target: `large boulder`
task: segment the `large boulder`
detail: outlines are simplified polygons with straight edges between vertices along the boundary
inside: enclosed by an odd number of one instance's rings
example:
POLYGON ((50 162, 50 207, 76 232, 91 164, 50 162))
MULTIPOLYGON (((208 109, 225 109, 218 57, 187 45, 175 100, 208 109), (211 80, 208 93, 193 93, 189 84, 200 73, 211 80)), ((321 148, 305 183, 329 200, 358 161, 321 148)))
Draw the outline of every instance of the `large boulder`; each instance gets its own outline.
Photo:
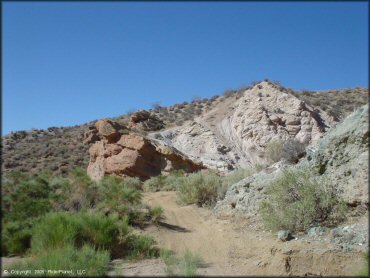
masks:
POLYGON ((104 138, 107 142, 112 143, 116 142, 120 137, 120 134, 129 132, 128 131, 128 129, 124 126, 114 121, 107 119, 101 119, 96 122, 94 126, 90 126, 88 130, 84 133, 84 143, 87 144, 91 144, 104 138))
POLYGON ((162 121, 156 116, 148 111, 144 110, 140 110, 132 114, 129 121, 128 126, 130 128, 134 128, 145 131, 154 131, 159 130, 164 128, 165 126, 164 122, 162 121))
POLYGON ((204 168, 202 164, 194 162, 189 159, 183 154, 171 147, 162 145, 151 141, 143 136, 136 133, 130 132, 122 126, 110 120, 101 120, 95 123, 95 129, 91 129, 90 133, 95 135, 96 140, 91 146, 89 151, 90 155, 90 161, 87 170, 88 175, 94 180, 99 180, 106 175, 130 176, 139 178, 143 180, 160 174, 164 171, 178 170, 181 169, 187 172, 193 172, 204 168))

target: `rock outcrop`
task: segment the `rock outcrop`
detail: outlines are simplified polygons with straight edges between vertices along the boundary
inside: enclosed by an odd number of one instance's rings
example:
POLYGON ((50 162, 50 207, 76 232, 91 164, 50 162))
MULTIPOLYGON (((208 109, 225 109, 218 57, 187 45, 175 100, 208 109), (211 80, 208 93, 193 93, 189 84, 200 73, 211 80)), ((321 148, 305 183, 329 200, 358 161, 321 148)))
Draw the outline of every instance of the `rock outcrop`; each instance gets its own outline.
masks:
POLYGON ((119 123, 112 121, 108 119, 104 119, 102 120, 98 120, 95 124, 94 126, 89 126, 89 130, 84 133, 84 143, 87 144, 91 144, 103 139, 107 141, 109 143, 115 143, 119 139, 121 134, 125 133, 127 134, 128 133, 128 129, 124 126, 119 124, 119 123))
POLYGON ((187 172, 193 172, 204 168, 201 164, 195 163, 174 148, 153 142, 141 135, 131 132, 124 127, 110 120, 98 120, 94 127, 90 128, 88 138, 94 137, 94 139, 98 138, 90 148, 90 161, 87 170, 88 175, 94 180, 100 180, 103 176, 108 175, 128 176, 137 177, 144 180, 162 173, 162 171, 168 171, 182 169, 187 172))
POLYGON ((321 176, 325 177, 325 180, 336 185, 345 201, 351 206, 364 205, 368 206, 369 202, 368 190, 369 144, 369 109, 367 105, 360 108, 349 116, 345 120, 328 131, 328 132, 308 153, 307 159, 300 164, 307 163, 313 166, 321 176))
POLYGON ((144 110, 140 110, 132 114, 129 121, 128 126, 130 128, 134 128, 145 131, 154 131, 159 130, 164 128, 165 126, 164 122, 162 121, 156 116, 148 111, 144 110))
POLYGON ((335 121, 324 112, 309 106, 292 94, 284 92, 266 82, 262 82, 247 90, 238 100, 227 100, 221 103, 208 113, 197 118, 192 122, 180 127, 167 130, 152 136, 173 146, 190 157, 202 161, 207 167, 226 172, 239 167, 246 167, 252 164, 263 164, 269 159, 264 152, 267 143, 272 139, 279 139, 283 141, 292 138, 306 144, 316 142, 335 121))
MULTIPOLYGON (((308 155, 296 165, 290 167, 305 168, 309 167, 315 171, 318 179, 335 186, 338 190, 338 193, 350 207, 355 207, 358 212, 366 211, 369 205, 368 188, 368 170, 369 164, 368 160, 369 142, 368 115, 369 117, 368 105, 357 110, 342 122, 328 130, 327 134, 316 143, 307 149, 308 155)), ((276 165, 275 169, 271 168, 269 172, 260 172, 237 183, 231 186, 226 193, 225 198, 217 203, 214 209, 215 213, 220 216, 241 215, 248 217, 253 217, 257 215, 259 206, 262 201, 267 199, 266 190, 270 182, 279 175, 283 167, 276 165)))
POLYGON ((226 193, 224 199, 218 202, 214 208, 215 214, 219 217, 228 217, 234 215, 242 216, 247 218, 256 216, 258 212, 261 201, 267 200, 266 188, 267 190, 268 185, 276 176, 279 171, 280 170, 276 170, 272 173, 260 172, 255 174, 242 180, 235 184, 230 187, 226 193))

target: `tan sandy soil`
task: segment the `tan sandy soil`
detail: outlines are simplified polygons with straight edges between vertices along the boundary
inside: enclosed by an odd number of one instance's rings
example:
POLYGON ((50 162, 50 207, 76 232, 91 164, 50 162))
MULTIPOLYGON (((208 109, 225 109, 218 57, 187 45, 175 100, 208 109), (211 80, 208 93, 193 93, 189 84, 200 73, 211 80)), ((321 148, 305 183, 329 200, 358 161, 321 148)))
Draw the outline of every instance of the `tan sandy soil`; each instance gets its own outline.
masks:
MULTIPOLYGON (((160 247, 172 250, 180 254, 187 249, 200 255, 207 262, 207 267, 199 269, 198 274, 203 275, 355 275, 365 264, 362 252, 349 252, 345 253, 338 250, 327 240, 319 241, 310 241, 294 240, 287 242, 280 242, 275 235, 261 229, 254 229, 255 225, 246 221, 234 221, 217 219, 210 210, 193 205, 181 206, 176 203, 176 192, 158 192, 145 194, 144 201, 152 206, 159 205, 165 209, 165 223, 157 227, 153 226, 148 227, 145 232, 153 236, 157 241, 160 247)), ((158 273, 147 272, 139 275, 162 275, 158 273)), ((130 275, 126 270, 125 275, 130 275)))

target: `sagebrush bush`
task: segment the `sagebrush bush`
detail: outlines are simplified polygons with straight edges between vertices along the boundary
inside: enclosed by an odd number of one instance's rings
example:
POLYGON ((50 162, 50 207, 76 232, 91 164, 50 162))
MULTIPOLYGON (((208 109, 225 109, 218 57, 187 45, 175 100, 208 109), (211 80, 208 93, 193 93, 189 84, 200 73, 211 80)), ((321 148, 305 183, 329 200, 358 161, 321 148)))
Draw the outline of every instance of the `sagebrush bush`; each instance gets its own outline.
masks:
POLYGON ((282 157, 286 162, 291 163, 298 163, 299 159, 303 157, 306 153, 305 149, 306 145, 295 139, 288 139, 288 140, 284 142, 283 147, 282 153, 282 157))
POLYGON ((222 182, 222 178, 212 172, 199 171, 201 172, 194 173, 182 178, 179 180, 180 184, 178 188, 177 195, 180 202, 186 204, 196 204, 199 206, 211 206, 215 205, 218 199, 224 194, 224 190, 222 182))
POLYGON ((68 177, 64 178, 56 178, 51 181, 53 187, 57 194, 55 194, 56 198, 54 206, 55 210, 79 211, 94 208, 99 199, 99 195, 98 188, 95 182, 90 179, 85 170, 83 170, 80 168, 76 168, 69 172, 68 177))
POLYGON ((269 199, 261 203, 260 211, 266 227, 273 230, 286 229, 293 231, 303 231, 313 225, 324 225, 329 226, 334 225, 345 219, 345 203, 338 196, 334 187, 321 181, 316 180, 310 169, 302 169, 300 170, 291 168, 284 171, 281 175, 271 182, 267 191, 269 199))
POLYGON ((107 272, 110 260, 109 252, 104 250, 95 250, 94 246, 84 245, 80 250, 71 245, 66 245, 55 249, 47 250, 38 256, 27 259, 21 263, 14 264, 9 268, 20 270, 31 270, 34 276, 78 276, 77 271, 83 270, 87 272, 82 275, 84 276, 104 276, 107 272), (72 274, 68 274, 48 272, 48 270, 72 270, 72 274), (41 270, 45 271, 44 275, 41 273, 35 274, 35 270, 41 270))
POLYGON ((271 140, 267 143, 265 151, 268 158, 269 159, 274 163, 275 163, 281 160, 283 151, 283 143, 281 140, 273 139, 275 140, 271 140))

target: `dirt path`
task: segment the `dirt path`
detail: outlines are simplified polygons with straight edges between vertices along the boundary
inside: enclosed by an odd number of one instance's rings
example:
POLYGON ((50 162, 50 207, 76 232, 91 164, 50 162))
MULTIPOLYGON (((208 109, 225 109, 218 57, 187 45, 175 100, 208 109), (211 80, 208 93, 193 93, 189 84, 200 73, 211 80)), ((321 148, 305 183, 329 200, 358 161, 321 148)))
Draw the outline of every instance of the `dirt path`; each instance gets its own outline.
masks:
MULTIPOLYGON (((198 254, 204 259, 206 266, 198 270, 199 275, 221 276, 226 275, 230 276, 235 275, 241 276, 272 275, 285 276, 289 275, 298 276, 326 275, 335 276, 353 276, 366 265, 362 252, 355 251, 349 252, 343 252, 334 247, 328 238, 320 241, 303 239, 299 236, 297 240, 282 242, 277 239, 276 235, 259 228, 251 222, 227 219, 217 219, 210 210, 191 205, 187 206, 181 206, 176 203, 176 192, 158 192, 144 194, 144 202, 152 206, 160 205, 165 211, 165 218, 160 226, 149 226, 143 232, 154 237, 158 243, 159 247, 169 249, 179 254, 183 253, 186 249, 198 254)), ((137 262, 129 262, 122 260, 116 260, 112 262, 113 269, 108 275, 141 276, 165 276, 165 265, 160 258, 144 260, 137 262)), ((12 258, 2 258, 3 267, 9 265, 12 258)))
POLYGON ((277 240, 276 236, 268 232, 253 229, 247 222, 236 222, 232 223, 228 220, 217 219, 210 210, 194 206, 181 206, 176 203, 176 192, 170 192, 145 193, 144 202, 152 206, 159 205, 165 209, 165 217, 164 224, 158 227, 150 226, 145 231, 156 239, 160 247, 165 248, 181 253, 187 249, 200 255, 207 262, 207 267, 198 270, 198 274, 203 275, 336 275, 354 275, 365 263, 361 253, 357 252, 344 253, 340 251, 335 251, 329 242, 295 240, 287 242, 281 242, 277 240))

